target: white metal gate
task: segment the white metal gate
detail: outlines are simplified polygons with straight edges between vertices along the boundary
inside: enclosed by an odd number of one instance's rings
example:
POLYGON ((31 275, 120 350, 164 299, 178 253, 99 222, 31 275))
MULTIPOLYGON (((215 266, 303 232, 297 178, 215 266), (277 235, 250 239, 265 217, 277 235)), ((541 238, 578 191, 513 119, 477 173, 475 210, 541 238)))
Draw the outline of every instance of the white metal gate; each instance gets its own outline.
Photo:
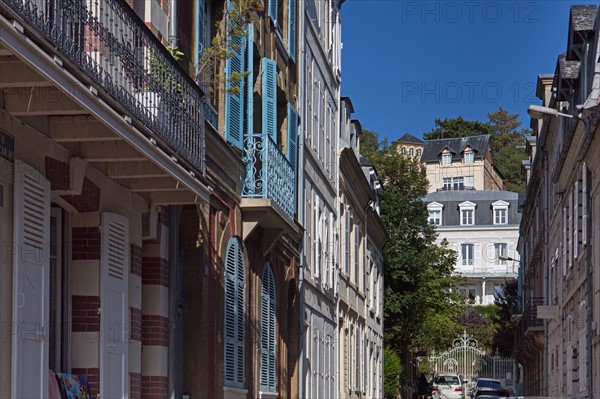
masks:
POLYGON ((514 379, 516 363, 511 357, 503 357, 496 351, 495 355, 491 355, 484 349, 479 347, 478 341, 468 334, 466 330, 454 340, 451 348, 437 356, 434 352, 429 358, 429 362, 432 372, 436 374, 443 373, 454 373, 459 374, 466 383, 472 382, 479 378, 492 378, 500 380, 503 387, 514 391, 514 379))

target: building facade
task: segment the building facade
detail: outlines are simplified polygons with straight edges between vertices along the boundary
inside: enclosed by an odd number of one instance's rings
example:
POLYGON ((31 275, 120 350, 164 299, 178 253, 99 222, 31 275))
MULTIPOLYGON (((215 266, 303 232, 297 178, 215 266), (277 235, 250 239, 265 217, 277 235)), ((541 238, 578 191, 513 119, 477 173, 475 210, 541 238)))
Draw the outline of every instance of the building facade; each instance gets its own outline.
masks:
POLYGON ((425 165, 427 177, 430 183, 429 192, 460 190, 500 190, 504 189, 502 178, 493 165, 491 149, 489 145, 490 135, 483 135, 459 138, 428 140, 425 145, 421 159, 425 165))
POLYGON ((515 351, 523 367, 523 393, 575 398, 591 398, 600 395, 599 349, 597 339, 597 325, 600 304, 597 292, 600 285, 597 270, 600 242, 597 227, 599 221, 600 195, 598 186, 600 135, 598 128, 599 119, 598 94, 600 83, 597 66, 600 21, 597 6, 572 6, 570 10, 567 49, 558 58, 554 75, 540 75, 537 93, 543 105, 529 111, 537 128, 535 140, 531 146, 531 169, 520 232, 519 249, 522 261, 522 313, 515 343, 515 351))
POLYGON ((422 156, 423 150, 426 142, 422 140, 409 133, 406 133, 395 142, 401 155, 420 157, 422 156))

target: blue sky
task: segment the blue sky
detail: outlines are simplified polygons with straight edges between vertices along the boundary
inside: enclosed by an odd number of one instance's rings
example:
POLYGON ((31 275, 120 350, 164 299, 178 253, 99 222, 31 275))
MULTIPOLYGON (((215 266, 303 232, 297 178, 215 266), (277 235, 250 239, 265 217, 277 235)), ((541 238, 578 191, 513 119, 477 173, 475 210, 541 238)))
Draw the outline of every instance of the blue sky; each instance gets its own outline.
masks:
POLYGON ((408 131, 418 137, 433 128, 435 117, 449 118, 461 115, 466 119, 487 121, 487 113, 497 110, 500 106, 512 113, 519 113, 524 126, 529 126, 529 119, 526 112, 528 105, 539 102, 535 96, 537 74, 554 73, 558 54, 566 50, 570 5, 596 3, 577 1, 413 1, 387 0, 346 0, 342 7, 342 95, 351 97, 355 111, 354 117, 360 120, 364 128, 377 132, 380 138, 396 139, 408 131))

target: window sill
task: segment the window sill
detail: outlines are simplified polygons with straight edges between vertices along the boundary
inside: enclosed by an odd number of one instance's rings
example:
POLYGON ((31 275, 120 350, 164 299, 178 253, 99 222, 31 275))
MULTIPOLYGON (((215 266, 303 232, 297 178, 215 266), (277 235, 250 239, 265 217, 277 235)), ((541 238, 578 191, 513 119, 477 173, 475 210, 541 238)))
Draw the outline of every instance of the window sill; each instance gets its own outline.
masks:
POLYGON ((225 387, 223 388, 224 394, 224 398, 227 399, 246 399, 248 393, 247 389, 236 388, 232 387, 225 387))
POLYGON ((267 392, 259 391, 259 398, 262 399, 277 399, 278 397, 278 396, 277 392, 267 392))

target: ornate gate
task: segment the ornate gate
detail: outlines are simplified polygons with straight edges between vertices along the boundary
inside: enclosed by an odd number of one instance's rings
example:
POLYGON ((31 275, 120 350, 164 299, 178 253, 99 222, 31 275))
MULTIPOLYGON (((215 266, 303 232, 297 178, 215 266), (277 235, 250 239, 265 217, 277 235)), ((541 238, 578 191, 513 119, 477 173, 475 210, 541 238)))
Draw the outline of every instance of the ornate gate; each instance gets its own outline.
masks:
POLYGON ((429 362, 431 370, 434 374, 445 373, 454 373, 459 374, 466 383, 472 382, 479 378, 492 378, 500 380, 504 387, 514 391, 514 379, 516 363, 513 358, 500 356, 498 352, 494 355, 487 354, 487 351, 479 347, 477 340, 470 335, 465 331, 454 340, 451 348, 437 356, 434 352, 429 358, 429 362))

